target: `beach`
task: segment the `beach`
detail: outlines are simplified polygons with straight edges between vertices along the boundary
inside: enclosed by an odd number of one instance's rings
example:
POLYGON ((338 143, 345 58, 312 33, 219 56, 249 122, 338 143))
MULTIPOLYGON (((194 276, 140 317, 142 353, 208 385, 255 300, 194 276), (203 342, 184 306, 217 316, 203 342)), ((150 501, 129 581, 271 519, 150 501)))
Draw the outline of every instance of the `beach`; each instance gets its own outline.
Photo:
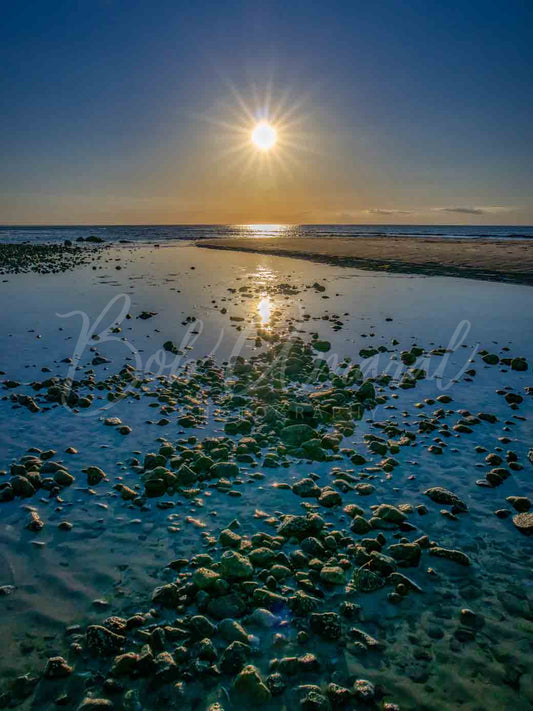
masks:
POLYGON ((198 242, 199 246, 205 248, 245 251, 307 259, 317 262, 335 265, 355 267, 362 269, 433 275, 445 275, 529 284, 533 284, 533 248, 530 240, 461 239, 408 237, 389 237, 358 238, 340 237, 286 239, 282 237, 256 238, 226 238, 198 242))
POLYGON ((8 3, 3 11, 0 210, 0 711, 533 711, 533 230, 531 114, 532 3, 347 2, 157 2, 8 3))
POLYGON ((533 305, 530 254, 524 241, 491 242, 453 243, 367 239, 219 240, 199 243, 92 245, 47 251, 38 266, 13 255, 0 284, 3 305, 1 375, 0 547, 2 636, 0 643, 0 706, 45 711, 64 704, 68 708, 156 709, 166 705, 189 709, 285 709, 325 697, 330 708, 428 710, 468 707, 469 711, 533 708, 533 602, 529 583, 532 546, 531 336, 533 305))

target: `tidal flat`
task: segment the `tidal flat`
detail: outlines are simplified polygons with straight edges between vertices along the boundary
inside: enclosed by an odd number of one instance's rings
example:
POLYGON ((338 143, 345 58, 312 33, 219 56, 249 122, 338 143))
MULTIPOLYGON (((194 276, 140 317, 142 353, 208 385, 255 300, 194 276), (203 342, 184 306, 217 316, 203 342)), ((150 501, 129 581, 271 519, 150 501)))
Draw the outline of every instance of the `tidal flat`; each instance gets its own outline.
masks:
POLYGON ((6 269, 2 277, 0 524, 0 707, 27 709, 242 709, 371 709, 496 711, 533 708, 533 591, 531 586, 533 437, 531 424, 533 293, 530 286, 446 277, 372 272, 264 254, 205 250, 183 241, 179 246, 98 246, 72 260, 59 249, 58 270, 6 269))

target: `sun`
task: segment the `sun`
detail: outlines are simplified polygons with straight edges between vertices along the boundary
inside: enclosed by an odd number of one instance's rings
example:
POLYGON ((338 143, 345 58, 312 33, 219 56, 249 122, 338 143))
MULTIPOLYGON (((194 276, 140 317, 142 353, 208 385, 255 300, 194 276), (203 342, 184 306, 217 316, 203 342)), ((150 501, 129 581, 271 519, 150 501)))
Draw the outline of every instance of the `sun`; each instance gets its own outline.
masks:
POLYGON ((275 145, 277 138, 277 133, 274 127, 266 121, 262 121, 256 125, 252 132, 251 137, 252 142, 254 143, 256 147, 263 151, 268 151, 275 145))
POLYGON ((219 145, 218 159, 224 161, 227 172, 240 172, 242 176, 254 173, 263 178, 268 172, 268 180, 264 184, 269 186, 280 179, 282 173, 285 178, 293 179, 293 170, 299 168, 302 153, 316 148, 310 148, 316 141, 311 140, 308 127, 309 115, 307 107, 311 97, 291 97, 288 88, 275 87, 272 80, 268 81, 262 92, 256 85, 249 86, 246 95, 242 94, 232 82, 222 77, 227 89, 215 113, 204 114, 200 117, 213 126, 211 136, 213 143, 219 145))

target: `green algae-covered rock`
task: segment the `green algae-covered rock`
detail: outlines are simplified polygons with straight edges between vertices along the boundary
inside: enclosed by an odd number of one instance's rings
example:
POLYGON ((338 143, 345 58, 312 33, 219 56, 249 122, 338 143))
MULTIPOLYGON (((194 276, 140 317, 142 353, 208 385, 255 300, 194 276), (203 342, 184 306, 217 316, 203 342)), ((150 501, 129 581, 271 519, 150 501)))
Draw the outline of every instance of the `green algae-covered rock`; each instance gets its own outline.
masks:
MULTIPOLYGON (((314 429, 308 425, 304 424, 293 424, 285 427, 281 430, 280 435, 281 440, 287 445, 293 447, 298 447, 317 436, 314 429)), ((321 442, 318 440, 319 446, 321 442)))
POLYGON ((246 580, 251 578, 253 573, 253 567, 248 557, 245 556, 235 551, 226 551, 221 558, 221 573, 224 578, 228 580, 246 580))
POLYGON ((263 704, 271 701, 271 692, 263 681, 259 672, 255 666, 251 665, 246 665, 233 681, 232 690, 232 695, 241 696, 245 697, 248 702, 252 704, 263 704))

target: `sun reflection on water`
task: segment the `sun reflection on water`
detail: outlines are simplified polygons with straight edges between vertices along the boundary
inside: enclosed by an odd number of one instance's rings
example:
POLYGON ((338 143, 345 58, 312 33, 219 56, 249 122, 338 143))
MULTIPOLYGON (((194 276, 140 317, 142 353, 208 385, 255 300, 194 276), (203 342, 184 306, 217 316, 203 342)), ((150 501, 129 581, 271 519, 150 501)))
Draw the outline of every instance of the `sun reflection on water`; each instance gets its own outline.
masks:
POLYGON ((261 237, 277 237, 289 232, 294 227, 289 224, 248 224, 246 225, 238 225, 237 228, 243 233, 248 233, 245 235, 254 238, 261 237))
POLYGON ((273 306, 272 301, 268 295, 264 295, 257 305, 257 309, 260 319, 261 325, 263 328, 269 326, 271 318, 273 306))

